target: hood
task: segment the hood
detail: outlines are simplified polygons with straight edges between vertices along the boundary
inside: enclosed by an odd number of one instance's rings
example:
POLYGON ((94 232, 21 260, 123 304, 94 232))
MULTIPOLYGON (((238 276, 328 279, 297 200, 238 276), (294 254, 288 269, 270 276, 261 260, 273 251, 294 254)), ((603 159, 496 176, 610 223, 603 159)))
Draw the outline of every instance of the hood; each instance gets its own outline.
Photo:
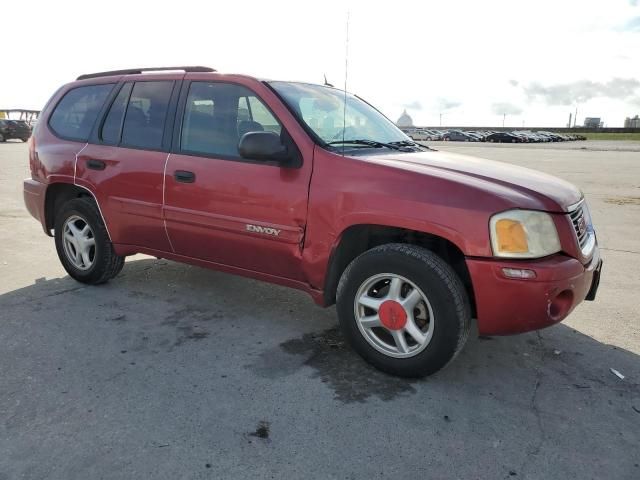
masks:
POLYGON ((370 162, 417 173, 447 178, 474 186, 503 197, 510 197, 516 207, 541 209, 551 212, 566 212, 568 207, 580 201, 582 197, 581 191, 571 183, 550 175, 534 170, 501 162, 441 151, 429 151, 416 153, 396 153, 368 155, 363 158, 370 162), (527 197, 531 202, 522 203, 523 197, 527 197))

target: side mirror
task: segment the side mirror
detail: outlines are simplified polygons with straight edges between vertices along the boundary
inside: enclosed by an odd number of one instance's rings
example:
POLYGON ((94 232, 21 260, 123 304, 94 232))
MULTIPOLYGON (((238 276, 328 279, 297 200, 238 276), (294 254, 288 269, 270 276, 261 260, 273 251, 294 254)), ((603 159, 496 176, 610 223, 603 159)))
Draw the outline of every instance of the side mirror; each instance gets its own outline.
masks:
POLYGON ((288 148, 282 142, 279 135, 275 132, 261 131, 245 133, 241 138, 238 145, 238 149, 241 156, 246 159, 268 161, 276 161, 286 163, 289 159, 289 155, 288 148))

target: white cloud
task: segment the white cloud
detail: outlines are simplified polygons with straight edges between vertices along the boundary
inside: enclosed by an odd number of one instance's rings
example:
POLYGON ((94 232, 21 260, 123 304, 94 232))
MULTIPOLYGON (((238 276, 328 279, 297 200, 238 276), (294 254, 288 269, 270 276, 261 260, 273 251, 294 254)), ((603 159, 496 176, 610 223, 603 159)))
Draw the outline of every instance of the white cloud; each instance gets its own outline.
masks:
POLYGON ((461 102, 456 100, 444 98, 441 97, 437 99, 434 105, 436 110, 440 112, 445 112, 456 108, 461 106, 461 102))
POLYGON ((403 107, 410 110, 422 110, 423 107, 422 106, 421 102, 415 100, 408 103, 403 104, 403 107))
POLYGON ((640 86, 640 81, 634 78, 615 78, 605 82, 596 82, 588 80, 582 80, 570 83, 547 85, 547 86, 537 83, 533 83, 524 87, 524 91, 528 98, 534 100, 541 100, 550 105, 571 105, 577 102, 582 103, 597 97, 602 97, 612 99, 626 99, 632 97, 636 91, 640 86))
POLYGON ((629 20, 620 28, 622 31, 633 32, 640 32, 640 15, 629 20))
POLYGON ((522 108, 518 106, 508 102, 496 102, 491 105, 491 109, 494 114, 499 115, 519 115, 523 112, 522 108))

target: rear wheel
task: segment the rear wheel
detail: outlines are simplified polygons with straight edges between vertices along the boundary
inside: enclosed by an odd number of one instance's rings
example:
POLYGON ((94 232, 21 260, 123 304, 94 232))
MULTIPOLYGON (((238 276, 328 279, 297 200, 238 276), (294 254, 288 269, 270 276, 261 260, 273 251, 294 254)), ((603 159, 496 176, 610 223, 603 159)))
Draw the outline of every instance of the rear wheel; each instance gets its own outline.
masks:
POLYGON ((28 136, 27 138, 22 138, 22 140, 21 138, 22 142, 26 143, 28 140, 28 136))
POLYGON ((354 349, 366 360, 379 369, 392 374, 405 377, 418 377, 431 374, 441 369, 458 354, 466 342, 470 328, 470 308, 466 292, 462 283, 451 267, 433 252, 417 246, 402 244, 388 244, 377 247, 362 254, 347 267, 340 280, 337 293, 337 309, 342 330, 354 349))
POLYGON ((106 282, 117 275, 122 269, 124 265, 124 257, 116 255, 111 244, 107 231, 95 202, 89 198, 76 198, 65 203, 56 216, 55 225, 55 238, 56 248, 60 261, 69 275, 78 281, 89 284, 98 284, 106 282))
POLYGON ((3 134, 1 132, 0 135, 0 143, 2 143, 6 141, 6 140, 3 134))

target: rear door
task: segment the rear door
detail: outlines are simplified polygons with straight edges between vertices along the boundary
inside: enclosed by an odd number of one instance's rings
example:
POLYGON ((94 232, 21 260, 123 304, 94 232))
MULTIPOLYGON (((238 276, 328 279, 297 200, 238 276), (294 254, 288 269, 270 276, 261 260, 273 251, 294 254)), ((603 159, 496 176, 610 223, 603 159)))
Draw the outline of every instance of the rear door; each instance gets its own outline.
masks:
POLYGON ((149 80, 148 76, 122 83, 102 121, 95 129, 89 144, 78 154, 76 165, 76 182, 94 191, 107 222, 112 241, 119 244, 145 247, 161 251, 171 251, 162 218, 163 188, 163 173, 170 147, 175 101, 179 92, 179 81, 158 75, 149 80))
POLYGON ((174 149, 167 163, 165 182, 165 220, 171 242, 176 253, 216 263, 293 279, 302 279, 300 260, 307 210, 308 189, 311 172, 311 157, 304 158, 300 168, 288 168, 272 163, 244 160, 238 153, 238 141, 246 132, 269 130, 276 132, 293 148, 297 148, 290 134, 264 99, 268 95, 273 103, 275 95, 260 83, 240 80, 235 83, 228 81, 185 81, 179 107, 181 113, 174 140, 174 149))

